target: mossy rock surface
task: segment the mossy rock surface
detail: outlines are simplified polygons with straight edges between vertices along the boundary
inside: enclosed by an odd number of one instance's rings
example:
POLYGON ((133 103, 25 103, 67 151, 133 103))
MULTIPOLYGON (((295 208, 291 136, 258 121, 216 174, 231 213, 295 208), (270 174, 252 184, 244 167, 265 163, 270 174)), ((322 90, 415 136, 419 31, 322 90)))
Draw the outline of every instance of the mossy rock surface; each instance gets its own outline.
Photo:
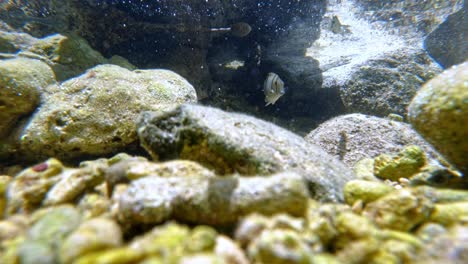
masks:
POLYGON ((17 120, 21 117, 29 114, 34 111, 39 104, 41 91, 49 85, 56 83, 54 73, 48 65, 38 60, 22 58, 13 59, 0 61, 0 137, 7 135, 14 126, 17 120))
POLYGON ((409 107, 409 119, 411 123, 415 128, 421 134, 452 163, 465 174, 468 172, 468 111, 468 62, 465 62, 449 69, 428 82, 421 88, 413 99, 409 107))
POLYGON ((146 70, 130 71, 115 65, 100 65, 73 79, 67 81, 58 86, 51 86, 47 89, 45 99, 42 105, 22 131, 15 137, 19 142, 22 159, 38 160, 51 156, 66 160, 87 155, 102 155, 114 153, 136 142, 135 120, 141 111, 162 109, 168 105, 196 101, 196 94, 194 89, 187 81, 177 74, 167 70, 146 70))

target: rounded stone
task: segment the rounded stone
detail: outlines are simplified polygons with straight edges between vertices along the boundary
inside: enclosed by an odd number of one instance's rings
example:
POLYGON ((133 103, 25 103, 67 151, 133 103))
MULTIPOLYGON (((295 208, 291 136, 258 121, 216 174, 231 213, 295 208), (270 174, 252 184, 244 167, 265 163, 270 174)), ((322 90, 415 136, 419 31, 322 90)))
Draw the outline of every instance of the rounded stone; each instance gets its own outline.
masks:
POLYGON ((4 136, 8 134, 18 119, 22 116, 33 112, 38 105, 40 100, 40 91, 49 85, 55 82, 55 76, 51 68, 45 63, 38 60, 20 58, 15 59, 0 61, 0 121, 0 136, 4 136))
POLYGON ((465 158, 468 150, 468 123, 468 61, 451 68, 429 81, 421 88, 413 99, 409 107, 409 120, 418 132, 422 135, 451 162, 464 173, 468 173, 468 160, 465 158))
POLYGON ((120 246, 122 243, 122 233, 117 223, 109 219, 101 218, 94 218, 83 223, 72 233, 66 238, 60 249, 60 258, 63 263, 68 263, 77 258, 91 252, 120 246))

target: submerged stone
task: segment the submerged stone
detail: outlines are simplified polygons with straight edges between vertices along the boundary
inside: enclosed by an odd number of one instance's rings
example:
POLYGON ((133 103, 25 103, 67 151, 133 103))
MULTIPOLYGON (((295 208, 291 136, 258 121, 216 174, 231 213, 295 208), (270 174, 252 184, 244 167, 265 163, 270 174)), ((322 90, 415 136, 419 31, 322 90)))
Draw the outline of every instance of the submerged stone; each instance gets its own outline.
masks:
POLYGON ((383 153, 396 153, 401 151, 409 145, 415 145, 421 148, 429 160, 434 160, 442 163, 443 160, 434 148, 427 142, 408 124, 387 119, 355 113, 336 117, 323 123, 317 128, 310 132, 305 138, 307 141, 318 145, 330 154, 339 157, 343 162, 352 167, 359 161, 365 158, 374 158, 383 153))
POLYGON ((62 263, 69 263, 81 256, 93 251, 97 251, 109 248, 114 248, 120 246, 123 242, 122 233, 119 226, 112 220, 104 218, 96 218, 84 222, 65 239, 59 250, 59 258, 62 263))
POLYGON ((167 159, 178 158, 194 160, 209 168, 213 169, 219 174, 229 174, 235 172, 245 175, 270 174, 282 171, 293 171, 303 176, 307 183, 311 194, 314 198, 324 201, 342 201, 342 189, 345 182, 354 178, 353 172, 348 168, 316 146, 308 143, 298 136, 275 125, 247 115, 225 112, 215 108, 186 104, 169 110, 162 113, 150 112, 143 113, 137 125, 142 146, 156 159, 167 159))
POLYGON ((293 215, 302 215, 306 208, 309 195, 305 184, 301 176, 294 173, 285 173, 287 172, 266 177, 227 177, 217 178, 195 177, 173 177, 165 178, 154 176, 150 176, 131 182, 129 188, 120 196, 119 205, 119 220, 132 225, 161 223, 166 220, 171 219, 200 224, 227 225, 235 223, 240 217, 253 212, 259 212, 269 215, 280 212, 289 213, 293 215))
POLYGON ((37 160, 42 157, 52 156, 65 160, 92 155, 103 155, 117 152, 134 144, 137 140, 134 122, 140 112, 146 110, 155 110, 166 108, 168 104, 174 104, 197 101, 194 88, 181 76, 168 70, 138 70, 132 71, 113 65, 99 65, 89 70, 85 73, 56 87, 49 87, 49 94, 41 107, 17 137, 20 147, 21 159, 37 160))
POLYGON ((423 136, 452 163, 460 170, 464 173, 468 173, 468 159, 466 158, 468 147, 468 109, 468 62, 464 62, 445 71, 425 84, 418 92, 410 104, 408 116, 411 123, 419 133, 423 136))
MULTIPOLYGON (((17 121, 22 117, 28 115, 34 111, 40 102, 40 94, 47 86, 56 82, 54 73, 47 64, 38 60, 22 58, 16 58, 9 60, 0 60, 0 121, 0 138, 4 139, 11 131, 15 126, 17 121)), ((5 150, 0 146, 0 158, 5 150)))
POLYGON ((394 191, 394 188, 387 184, 380 182, 374 181, 354 180, 349 182, 345 185, 344 192, 345 200, 348 205, 352 205, 357 201, 361 200, 365 203, 372 202, 380 198, 393 191, 394 191))
POLYGON ((404 178, 409 179, 421 169, 426 163, 426 158, 424 153, 420 147, 412 145, 406 147, 401 151, 395 155, 382 154, 374 159, 374 174, 378 177, 382 179, 386 179, 394 181, 398 181, 400 178, 404 178))
POLYGON ((375 224, 381 228, 386 228, 403 231, 408 231, 420 224, 428 220, 434 208, 433 204, 422 192, 407 190, 409 189, 402 189, 390 193, 383 197, 367 205, 364 210, 364 215, 372 220, 375 224))

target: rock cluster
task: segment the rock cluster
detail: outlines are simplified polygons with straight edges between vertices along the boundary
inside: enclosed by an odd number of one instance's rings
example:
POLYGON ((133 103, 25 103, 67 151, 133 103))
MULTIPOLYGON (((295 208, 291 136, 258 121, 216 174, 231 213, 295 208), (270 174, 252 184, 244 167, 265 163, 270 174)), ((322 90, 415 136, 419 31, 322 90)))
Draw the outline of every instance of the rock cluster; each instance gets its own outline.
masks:
MULTIPOLYGON (((230 264, 277 263, 468 263, 468 188, 466 156, 467 144, 467 62, 454 66, 425 84, 410 103, 408 118, 414 130, 407 124, 401 107, 422 82, 434 74, 431 62, 413 52, 368 61, 349 79, 341 79, 349 85, 351 101, 356 102, 354 88, 379 88, 377 93, 366 94, 361 101, 377 107, 369 110, 376 115, 390 115, 386 118, 356 114, 342 115, 323 123, 305 137, 258 118, 198 104, 194 87, 177 73, 162 69, 136 69, 120 56, 106 59, 83 39, 73 35, 52 35, 41 39, 13 31, 13 19, 32 11, 30 3, 46 3, 63 9, 53 15, 58 27, 67 26, 67 14, 77 2, 32 0, 21 10, 10 9, 6 18, 1 8, 24 3, 13 0, 0 5, 0 263, 226 263, 230 264), (401 97, 401 101, 385 106, 372 97, 392 98, 401 97), (394 87, 407 89, 397 96, 394 87), (398 78, 402 83, 388 82, 398 78), (384 77, 381 72, 394 73, 384 77)), ((364 17, 387 31, 396 27, 416 40, 435 26, 456 2, 432 0, 414 6, 414 1, 362 1, 356 6, 377 16, 364 17), (414 12, 402 14, 394 11, 400 4, 414 12), (416 29, 410 22, 414 16, 422 19, 416 29), (438 4, 431 19, 424 11, 438 4)), ((323 18, 319 15, 309 21, 293 20, 294 29, 283 28, 291 37, 282 42, 273 38, 260 40, 258 48, 268 42, 269 67, 281 70, 275 63, 274 49, 286 66, 311 60, 285 52, 288 41, 298 41, 297 47, 303 48, 308 25, 323 18)), ((291 20, 289 14, 309 1, 289 2, 290 10, 275 0, 278 6, 238 1, 243 14, 259 4, 256 39, 271 36, 267 32, 291 20), (277 21, 262 21, 266 16, 277 9, 284 11, 277 21)), ((349 1, 329 1, 329 8, 321 26, 339 37, 347 38, 357 28, 336 17, 338 5, 349 1)), ((102 1, 81 1, 82 7, 113 10, 120 16, 137 4, 130 1, 111 1, 101 6, 102 1)), ((188 6, 200 12, 202 5, 189 1, 175 10, 188 16, 188 6)), ((223 10, 227 1, 210 1, 208 13, 223 10)), ((296 71, 288 80, 302 78, 299 64, 283 71, 296 71)), ((47 24, 50 17, 22 17, 47 24)), ((173 1, 157 1, 164 9, 178 4, 173 1)), ((113 40, 120 23, 115 23, 108 38, 113 40)), ((222 77, 226 80, 236 79, 236 73, 232 72, 222 77)), ((303 77, 305 84, 315 78, 313 73, 303 77)), ((39 34, 42 29, 33 23, 30 29, 39 34)), ((308 87, 288 98, 301 97, 308 87)), ((237 62, 228 65, 232 69, 243 66, 237 62)), ((297 15, 302 17, 312 10, 307 9, 297 15)), ((325 3, 317 0, 312 9, 325 3)), ((137 9, 130 12, 148 16, 137 9)), ((175 62, 187 54, 180 53, 175 62)))

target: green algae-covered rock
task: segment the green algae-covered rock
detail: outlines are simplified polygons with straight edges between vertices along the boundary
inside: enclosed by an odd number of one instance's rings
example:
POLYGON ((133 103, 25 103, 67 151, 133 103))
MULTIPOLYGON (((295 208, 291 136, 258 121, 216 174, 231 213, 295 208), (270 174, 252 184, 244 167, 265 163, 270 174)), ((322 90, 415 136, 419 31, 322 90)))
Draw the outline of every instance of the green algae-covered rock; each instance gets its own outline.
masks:
POLYGON ((433 203, 423 194, 419 192, 406 189, 402 189, 390 193, 383 197, 375 201, 368 204, 367 205, 364 210, 364 215, 370 219, 381 228, 386 228, 404 231, 408 231, 427 220, 432 212, 434 207, 433 203))
POLYGON ((77 228, 80 222, 81 216, 77 210, 70 206, 62 206, 60 207, 52 208, 42 213, 36 223, 33 224, 27 233, 26 240, 18 246, 18 255, 21 263, 57 263, 58 259, 57 250, 62 244, 67 235, 77 228))
POLYGON ((50 67, 46 64, 37 60, 21 58, 6 60, 0 60, 0 121, 0 138, 6 136, 14 126, 17 120, 21 117, 29 114, 35 110, 40 101, 40 92, 44 90, 47 86, 56 82, 54 74, 50 67))
POLYGON ((111 202, 109 198, 103 195, 95 193, 87 193, 82 197, 78 203, 78 208, 83 216, 83 219, 88 219, 96 217, 108 215, 111 207, 111 202))
POLYGON ((436 204, 434 210, 430 216, 430 220, 437 223, 440 223, 447 226, 451 224, 459 223, 464 217, 468 217, 468 201, 462 201, 464 202, 459 202, 444 204, 436 204))
POLYGON ((141 223, 150 224, 162 222, 170 218, 200 224, 223 225, 233 224, 242 216, 255 212, 271 215, 276 213, 283 212, 293 215, 303 215, 307 206, 308 192, 302 177, 296 173, 286 172, 266 177, 222 177, 218 178, 196 177, 166 177, 149 176, 131 182, 129 187, 119 198, 119 219, 123 222, 133 225, 141 223))
POLYGON ((57 259, 55 255, 54 249, 48 244, 41 241, 25 241, 19 246, 18 253, 20 263, 29 264, 36 264, 34 263, 42 264, 57 263, 57 259))
POLYGON ((254 213, 242 218, 236 229, 234 236, 236 241, 244 248, 245 248, 251 243, 265 230, 280 229, 285 230, 289 230, 294 231, 300 233, 305 230, 305 226, 304 219, 300 218, 292 217, 286 214, 278 214, 271 217, 254 213))
POLYGON ((104 170, 107 166, 97 163, 88 163, 88 166, 84 166, 76 169, 72 168, 66 168, 64 172, 60 176, 60 180, 48 191, 46 196, 43 201, 43 205, 49 206, 71 202, 85 191, 91 189, 104 181, 104 170))
POLYGON ((28 239, 31 240, 44 241, 56 247, 60 245, 68 234, 77 228, 81 220, 81 216, 77 210, 71 206, 66 205, 62 206, 56 207, 49 209, 40 216, 38 220, 34 223, 28 231, 28 239))
POLYGON ((61 162, 56 159, 51 158, 30 168, 28 168, 20 172, 12 181, 8 186, 7 195, 7 213, 12 214, 19 211, 27 212, 38 207, 51 187, 60 180, 61 174, 65 168, 61 162))
POLYGON ((100 160, 93 162, 83 162, 81 168, 72 168, 66 167, 59 161, 55 159, 50 159, 46 161, 26 169, 19 173, 8 186, 7 195, 8 200, 7 209, 7 213, 12 214, 19 211, 29 212, 41 206, 49 206, 73 202, 85 192, 91 190, 96 186, 104 182, 104 169, 107 168, 107 164, 100 160))
POLYGON ((185 243, 185 250, 189 252, 194 252, 211 251, 215 248, 217 234, 216 230, 208 226, 197 226, 192 230, 189 239, 185 243))
POLYGON ((13 53, 17 52, 21 49, 31 46, 36 40, 35 38, 30 35, 25 33, 11 32, 0 30, 0 52, 3 53, 13 53))
POLYGON ((372 181, 379 181, 379 179, 375 177, 374 172, 373 174, 374 168, 374 159, 372 158, 365 158, 355 163, 353 170, 356 175, 356 178, 361 180, 372 181))
POLYGON ((94 252, 89 253, 76 259, 73 263, 78 264, 124 264, 139 263, 145 256, 131 248, 126 247, 122 247, 122 248, 102 250, 94 252))
POLYGON ((65 239, 59 250, 59 258, 62 263, 69 263, 73 260, 89 252, 118 247, 122 245, 122 233, 119 226, 112 220, 104 218, 96 218, 84 222, 65 239))
POLYGON ((344 188, 344 192, 345 202, 349 205, 353 205, 357 201, 361 200, 365 203, 368 203, 374 201, 383 196, 393 191, 394 188, 384 183, 375 181, 353 180, 347 183, 344 188))
POLYGON ((255 263, 269 263, 273 264, 298 263, 310 263, 313 255, 313 252, 304 239, 296 232, 289 230, 266 230, 260 234, 260 236, 251 243, 247 249, 249 257, 254 260, 255 263))
POLYGON ((336 218, 335 223, 336 227, 337 235, 334 242, 334 246, 339 249, 346 247, 352 241, 366 238, 374 236, 377 232, 377 229, 372 222, 368 219, 362 216, 355 214, 351 212, 344 212, 339 214, 336 218))
POLYGON ((219 174, 230 174, 235 172, 245 175, 268 175, 276 172, 287 171, 293 171, 303 176, 307 183, 313 197, 321 201, 342 201, 342 188, 347 181, 354 178, 354 174, 345 165, 316 146, 308 143, 302 138, 297 135, 275 125, 253 117, 237 113, 229 113, 215 108, 197 105, 185 104, 162 112, 143 112, 137 125, 139 137, 142 145, 155 159, 171 159, 177 157, 196 161, 209 168, 213 169, 219 174))
POLYGON ((63 83, 58 87, 49 87, 47 97, 38 111, 24 128, 18 138, 23 159, 35 160, 46 157, 53 156, 64 160, 89 155, 102 155, 117 152, 137 141, 135 126, 134 122, 141 111, 162 109, 169 104, 173 104, 196 101, 196 94, 194 89, 187 81, 177 74, 167 70, 144 70, 132 71, 113 65, 100 65, 75 78, 63 83))
POLYGON ((393 156, 385 154, 380 155, 374 159, 374 174, 378 177, 382 179, 386 179, 394 181, 397 181, 401 178, 411 178, 411 176, 415 174, 425 165, 426 161, 425 155, 421 148, 412 145, 405 147, 402 151, 397 154, 393 156))
POLYGON ((106 62, 105 58, 101 54, 90 47, 86 40, 76 35, 65 35, 55 34, 38 40, 32 46, 28 48, 28 51, 37 54, 46 58, 53 63, 52 66, 58 80, 62 81, 80 74, 86 70, 99 64, 102 64, 106 62))
POLYGON ((468 173, 468 161, 467 157, 468 149, 468 111, 468 62, 465 62, 449 69, 428 82, 421 88, 413 99, 410 105, 408 114, 409 120, 418 132, 422 135, 451 162, 464 173, 468 173))

